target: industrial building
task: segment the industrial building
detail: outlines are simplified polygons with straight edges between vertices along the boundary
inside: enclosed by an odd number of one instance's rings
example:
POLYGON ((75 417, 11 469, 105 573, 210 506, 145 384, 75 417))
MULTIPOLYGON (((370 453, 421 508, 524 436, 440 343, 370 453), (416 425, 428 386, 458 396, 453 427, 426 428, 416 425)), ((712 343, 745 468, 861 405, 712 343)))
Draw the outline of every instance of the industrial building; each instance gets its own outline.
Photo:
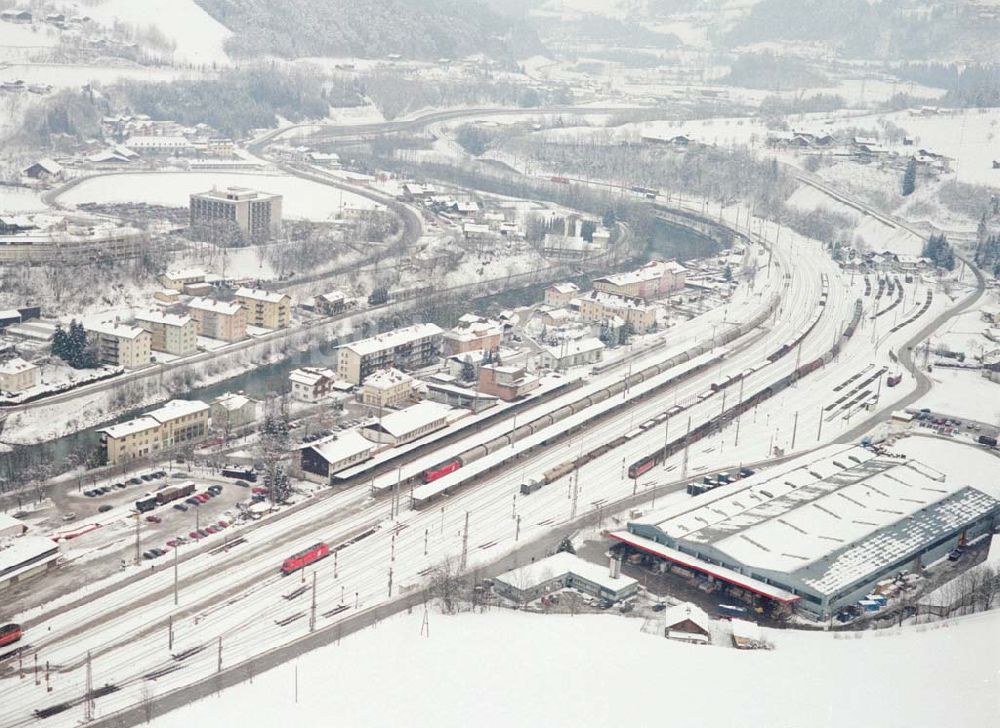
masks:
POLYGON ((338 352, 338 372, 343 379, 358 385, 374 371, 392 366, 401 369, 415 369, 434 363, 438 357, 443 331, 436 324, 422 323, 396 330, 341 346, 338 352))
POLYGON ((1000 510, 1000 502, 972 485, 951 481, 943 474, 916 461, 877 454, 863 447, 834 445, 628 523, 627 530, 609 534, 625 548, 664 561, 673 571, 714 584, 732 597, 763 608, 791 607, 816 618, 826 619, 840 609, 864 599, 881 579, 906 571, 917 572, 952 549, 992 530, 1000 510))
POLYGON ((207 236, 210 240, 227 242, 231 239, 255 242, 263 242, 280 235, 282 224, 282 196, 264 193, 241 187, 230 187, 225 190, 214 190, 190 196, 190 224, 192 229, 207 236))
POLYGON ((4 539, 0 543, 0 591, 33 576, 39 575, 54 567, 61 554, 58 545, 47 537, 35 536, 22 536, 14 538, 4 539))
POLYGON ((568 552, 560 552, 553 555, 507 572, 494 579, 494 590, 501 596, 522 603, 532 601, 552 592, 567 588, 574 588, 588 595, 613 602, 620 601, 638 592, 638 581, 619 572, 617 562, 612 562, 610 568, 586 561, 568 552))

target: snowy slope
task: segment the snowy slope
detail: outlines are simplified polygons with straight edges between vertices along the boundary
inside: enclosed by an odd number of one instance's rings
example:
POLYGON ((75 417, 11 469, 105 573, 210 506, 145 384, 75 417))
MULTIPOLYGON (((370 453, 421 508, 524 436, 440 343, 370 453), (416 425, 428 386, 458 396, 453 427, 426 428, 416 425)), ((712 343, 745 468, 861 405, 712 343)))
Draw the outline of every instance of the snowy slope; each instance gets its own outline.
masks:
POLYGON ((329 725, 333 715, 337 725, 430 727, 469 726, 618 726, 685 725, 712 728, 739 726, 837 728, 861 723, 886 726, 989 725, 996 716, 1000 652, 993 638, 1000 627, 1000 611, 928 628, 859 633, 842 638, 821 632, 769 631, 766 636, 776 644, 775 651, 748 653, 722 646, 683 645, 640 632, 641 620, 610 616, 537 616, 511 612, 451 617, 429 614, 430 638, 420 636, 423 613, 418 609, 271 671, 233 689, 152 721, 156 728, 217 724, 221 718, 227 725, 329 725), (295 668, 298 672, 298 697, 295 693, 295 668))
POLYGON ((109 25, 116 21, 143 29, 153 25, 176 44, 174 60, 197 65, 229 63, 223 47, 231 32, 208 14, 193 0, 105 0, 97 4, 86 4, 86 13, 96 20, 109 25))

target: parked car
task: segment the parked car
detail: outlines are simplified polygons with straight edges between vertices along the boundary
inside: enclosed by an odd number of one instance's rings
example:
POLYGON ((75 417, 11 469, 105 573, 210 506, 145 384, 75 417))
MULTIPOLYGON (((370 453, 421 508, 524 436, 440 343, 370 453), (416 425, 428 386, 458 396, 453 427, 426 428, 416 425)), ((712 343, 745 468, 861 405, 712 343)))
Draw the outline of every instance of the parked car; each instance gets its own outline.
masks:
POLYGON ((71 521, 76 519, 76 514, 72 512, 71 512, 64 514, 62 520, 65 521, 71 521))
POLYGON ((113 506, 109 504, 105 504, 100 506, 99 505, 98 512, 107 512, 113 509, 113 506))
POLYGON ((100 495, 99 491, 93 490, 89 490, 84 492, 85 497, 90 497, 92 498, 97 496, 100 495))
POLYGON ((156 554, 151 550, 150 550, 143 552, 143 558, 148 560, 151 559, 156 558, 156 554))
POLYGON ((214 534, 221 530, 214 525, 208 525, 204 530, 209 534, 214 534))
POLYGON ((138 477, 133 477, 126 481, 130 484, 135 485, 139 485, 143 483, 142 479, 138 477))
POLYGON ((184 502, 192 506, 198 506, 202 503, 197 497, 193 496, 187 498, 184 502))
POLYGON ((214 484, 207 487, 207 491, 216 495, 220 495, 224 488, 220 485, 214 484))
POLYGON ((958 547, 950 552, 948 555, 948 560, 953 562, 958 560, 964 555, 965 549, 962 547, 958 547))
POLYGON ((116 489, 121 490, 125 489, 127 487, 125 483, 119 482, 112 484, 112 488, 116 489))
POLYGON ((182 503, 178 503, 173 506, 174 509, 182 512, 186 512, 188 510, 188 506, 182 503))
POLYGON ((236 479, 235 484, 240 487, 247 488, 251 487, 249 483, 245 481, 241 480, 237 480, 236 479))
POLYGON ((192 530, 188 535, 191 539, 198 540, 202 538, 203 537, 201 533, 196 530, 192 530))
POLYGON ((105 494, 110 493, 112 490, 111 486, 107 485, 106 485, 99 488, 100 493, 105 494))
POLYGON ((139 476, 142 481, 147 482, 151 481, 153 479, 152 475, 147 473, 148 474, 143 474, 139 476))
POLYGON ((150 523, 157 524, 162 523, 162 518, 158 516, 154 515, 148 515, 145 520, 150 523))
POLYGON ((229 526, 228 522, 224 520, 221 520, 217 522, 217 524, 218 528, 223 529, 229 526))

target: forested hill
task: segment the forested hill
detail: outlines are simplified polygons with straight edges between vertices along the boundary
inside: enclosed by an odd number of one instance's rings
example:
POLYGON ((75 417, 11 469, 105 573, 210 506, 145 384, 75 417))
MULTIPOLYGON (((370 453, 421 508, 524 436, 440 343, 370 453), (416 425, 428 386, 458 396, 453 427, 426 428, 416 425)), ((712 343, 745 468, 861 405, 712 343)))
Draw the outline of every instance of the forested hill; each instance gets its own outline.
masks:
POLYGON ((518 22, 497 13, 478 0, 279 0, 196 0, 206 11, 235 34, 226 45, 233 56, 246 57, 268 54, 289 58, 312 56, 339 56, 382 57, 391 54, 420 59, 456 58, 481 53, 498 60, 510 60, 535 54, 542 49, 535 33, 518 22))

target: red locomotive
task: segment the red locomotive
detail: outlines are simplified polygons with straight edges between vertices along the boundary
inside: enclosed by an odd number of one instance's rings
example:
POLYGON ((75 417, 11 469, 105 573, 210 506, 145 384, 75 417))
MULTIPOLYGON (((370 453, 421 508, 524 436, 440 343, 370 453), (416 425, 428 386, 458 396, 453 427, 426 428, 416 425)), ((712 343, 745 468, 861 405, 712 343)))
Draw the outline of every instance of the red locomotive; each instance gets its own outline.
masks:
POLYGON ((424 484, 428 483, 453 472, 460 468, 463 464, 461 458, 456 458, 445 463, 426 470, 421 473, 420 478, 424 484))
POLYGON ((330 550, 327 544, 320 542, 285 559, 280 570, 282 574, 287 575, 305 567, 329 555, 330 550))
POLYGON ((23 633, 20 625, 12 623, 10 623, 0 627, 0 648, 10 644, 12 644, 20 640, 23 635, 23 633))

